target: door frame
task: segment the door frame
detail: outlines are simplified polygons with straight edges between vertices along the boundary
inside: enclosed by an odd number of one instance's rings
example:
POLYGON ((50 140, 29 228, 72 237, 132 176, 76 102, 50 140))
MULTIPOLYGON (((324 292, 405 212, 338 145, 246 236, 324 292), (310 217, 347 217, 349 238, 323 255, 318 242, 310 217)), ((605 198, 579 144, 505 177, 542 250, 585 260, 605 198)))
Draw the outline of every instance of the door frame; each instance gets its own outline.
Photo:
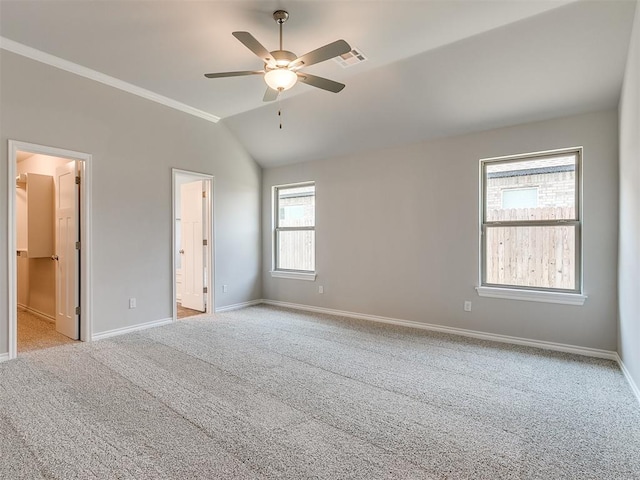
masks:
POLYGON ((8 325, 9 359, 17 358, 17 272, 16 239, 16 178, 17 156, 19 151, 56 157, 77 161, 81 179, 79 196, 80 208, 80 296, 81 313, 80 318, 80 340, 86 342, 91 341, 92 331, 92 274, 91 237, 92 227, 91 223, 92 161, 91 154, 15 140, 8 140, 8 167, 7 171, 8 193, 8 249, 7 253, 8 269, 8 325))
POLYGON ((206 275, 207 292, 205 296, 206 308, 205 313, 211 313, 215 312, 215 298, 214 294, 215 288, 214 282, 215 254, 215 227, 214 203, 213 199, 215 188, 215 176, 198 172, 172 168, 172 204, 171 208, 172 242, 171 260, 172 264, 172 302, 173 321, 177 321, 176 256, 177 247, 176 236, 176 198, 180 193, 177 181, 177 176, 190 177, 191 181, 203 180, 206 192, 205 213, 206 225, 203 226, 208 240, 206 248, 206 260, 205 265, 207 274, 206 275))

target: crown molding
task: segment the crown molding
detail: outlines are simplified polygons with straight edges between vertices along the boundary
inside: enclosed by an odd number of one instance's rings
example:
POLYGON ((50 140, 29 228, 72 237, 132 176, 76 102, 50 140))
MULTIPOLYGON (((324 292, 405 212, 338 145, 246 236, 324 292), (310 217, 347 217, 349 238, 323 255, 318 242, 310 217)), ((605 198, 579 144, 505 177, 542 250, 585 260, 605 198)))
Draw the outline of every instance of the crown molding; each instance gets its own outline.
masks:
POLYGON ((0 49, 8 51, 31 59, 66 71, 95 81, 152 101, 183 112, 206 120, 216 124, 221 118, 211 114, 148 90, 88 68, 14 41, 0 36, 0 49))

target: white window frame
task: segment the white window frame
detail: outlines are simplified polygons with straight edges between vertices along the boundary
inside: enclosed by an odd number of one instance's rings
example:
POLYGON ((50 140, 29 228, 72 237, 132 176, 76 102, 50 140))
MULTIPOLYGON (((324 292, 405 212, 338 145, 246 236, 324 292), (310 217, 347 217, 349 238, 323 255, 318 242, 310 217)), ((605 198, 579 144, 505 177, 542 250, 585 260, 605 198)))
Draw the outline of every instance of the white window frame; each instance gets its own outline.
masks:
MULTIPOLYGON (((273 229, 272 241, 273 245, 272 252, 272 269, 270 273, 272 277, 281 278, 315 281, 316 277, 316 271, 304 270, 281 269, 277 268, 278 262, 278 233, 284 231, 311 231, 315 232, 315 210, 314 213, 314 225, 307 227, 279 227, 280 217, 279 192, 283 190, 308 186, 314 186, 314 198, 316 194, 314 181, 308 181, 304 182, 273 186, 272 189, 272 223, 273 229)), ((314 248, 313 256, 316 253, 314 248)))
POLYGON ((583 150, 581 146, 571 148, 499 157, 480 159, 480 177, 479 248, 480 252, 479 279, 479 285, 476 289, 479 296, 507 299, 576 305, 583 305, 587 297, 583 293, 582 264, 583 260, 582 245, 582 223, 583 219, 582 208, 582 168, 583 150), (487 189, 486 174, 487 165, 499 163, 514 163, 526 160, 542 159, 546 157, 555 157, 563 155, 576 155, 575 186, 576 216, 575 220, 548 220, 495 222, 486 220, 487 189), (492 227, 519 226, 565 226, 570 225, 575 226, 575 270, 576 288, 572 290, 502 284, 490 284, 486 282, 486 231, 492 227))

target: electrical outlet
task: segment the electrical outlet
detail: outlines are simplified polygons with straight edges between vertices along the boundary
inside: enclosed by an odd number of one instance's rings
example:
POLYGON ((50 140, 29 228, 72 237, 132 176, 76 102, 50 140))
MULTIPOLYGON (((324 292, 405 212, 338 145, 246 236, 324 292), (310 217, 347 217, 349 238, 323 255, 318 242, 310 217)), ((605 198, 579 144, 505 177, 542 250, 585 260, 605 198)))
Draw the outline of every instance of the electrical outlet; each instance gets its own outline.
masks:
POLYGON ((137 307, 137 303, 136 298, 129 298, 129 309, 133 309, 137 307))
POLYGON ((222 287, 223 293, 227 293, 228 291, 228 285, 223 285, 223 289, 222 287))
POLYGON ((318 288, 318 292, 319 294, 323 294, 324 292, 324 288, 323 286, 319 286, 318 288))
POLYGON ((471 312, 472 306, 472 302, 470 301, 465 301, 464 304, 464 311, 469 312, 471 312))

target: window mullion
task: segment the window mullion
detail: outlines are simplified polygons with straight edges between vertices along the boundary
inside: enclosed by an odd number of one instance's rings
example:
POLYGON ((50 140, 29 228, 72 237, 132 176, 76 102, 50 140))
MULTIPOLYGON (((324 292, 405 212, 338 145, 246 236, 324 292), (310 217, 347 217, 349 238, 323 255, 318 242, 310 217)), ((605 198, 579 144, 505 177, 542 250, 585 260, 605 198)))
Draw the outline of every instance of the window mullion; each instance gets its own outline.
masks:
POLYGON ((276 231, 280 231, 284 232, 289 231, 311 231, 315 230, 315 226, 301 226, 299 227, 278 227, 277 226, 276 231))
POLYGON ((488 221, 483 223, 483 227, 523 227, 546 226, 572 226, 579 225, 580 222, 577 220, 524 220, 520 221, 488 221))

